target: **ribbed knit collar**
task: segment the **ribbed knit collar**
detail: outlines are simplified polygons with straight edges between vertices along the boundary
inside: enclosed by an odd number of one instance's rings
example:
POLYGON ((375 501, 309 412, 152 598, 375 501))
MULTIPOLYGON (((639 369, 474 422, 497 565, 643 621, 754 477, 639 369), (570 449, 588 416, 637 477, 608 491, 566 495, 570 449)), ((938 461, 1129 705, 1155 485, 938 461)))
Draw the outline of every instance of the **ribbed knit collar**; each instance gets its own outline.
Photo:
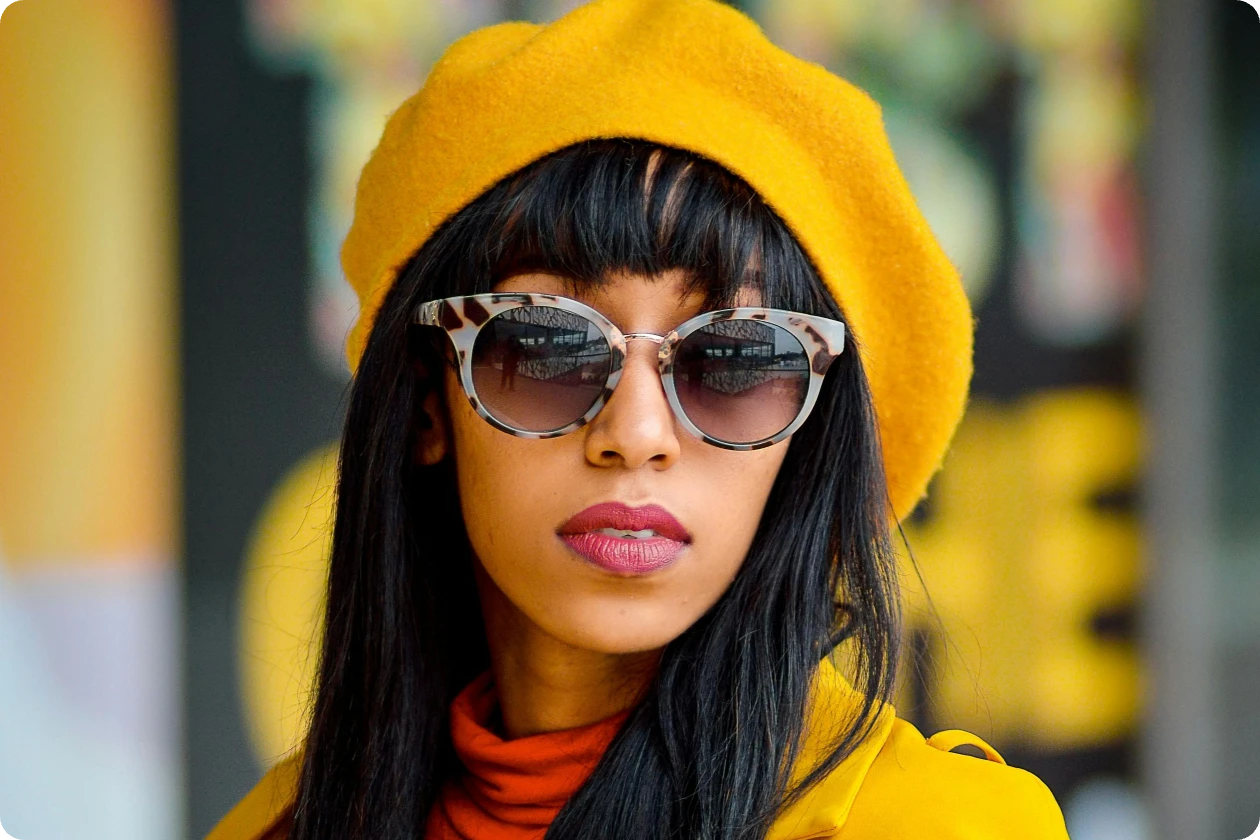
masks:
POLYGON ((498 701, 492 674, 487 671, 467 686, 452 703, 450 717, 452 743, 467 772, 445 785, 429 820, 426 840, 489 840, 533 840, 542 836, 562 806, 585 782, 630 712, 623 712, 587 726, 505 740, 492 729, 498 714, 498 701))

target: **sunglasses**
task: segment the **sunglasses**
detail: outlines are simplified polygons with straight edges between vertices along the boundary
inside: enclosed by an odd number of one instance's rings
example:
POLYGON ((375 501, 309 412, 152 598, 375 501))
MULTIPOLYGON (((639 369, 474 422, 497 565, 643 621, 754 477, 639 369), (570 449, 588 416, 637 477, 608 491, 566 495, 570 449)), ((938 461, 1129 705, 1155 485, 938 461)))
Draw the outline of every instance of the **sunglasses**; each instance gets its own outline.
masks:
POLYGON ((568 434, 592 420, 611 396, 622 374, 628 340, 647 340, 658 344, 658 367, 668 402, 679 423, 695 436, 712 445, 731 450, 751 450, 769 446, 789 436, 805 422, 817 398, 827 369, 844 348, 845 324, 829 318, 779 309, 743 307, 711 311, 692 317, 667 334, 625 333, 594 308, 567 297, 536 293, 488 293, 427 301, 417 307, 415 322, 444 329, 454 347, 461 385, 476 412, 494 427, 521 438, 544 439, 568 434))

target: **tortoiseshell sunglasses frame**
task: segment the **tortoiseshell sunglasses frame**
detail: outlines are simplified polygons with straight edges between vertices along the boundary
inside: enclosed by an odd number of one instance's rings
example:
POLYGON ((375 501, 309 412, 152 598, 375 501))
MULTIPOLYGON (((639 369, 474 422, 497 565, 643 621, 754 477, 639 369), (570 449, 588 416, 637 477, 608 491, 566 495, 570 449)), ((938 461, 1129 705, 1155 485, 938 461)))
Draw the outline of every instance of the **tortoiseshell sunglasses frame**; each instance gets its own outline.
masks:
POLYGON ((494 427, 515 436, 532 439, 546 439, 563 436, 592 421, 608 400, 622 375, 628 340, 643 339, 658 343, 658 368, 669 404, 675 417, 688 432, 707 443, 725 449, 745 451, 768 447, 790 436, 806 421, 816 401, 828 368, 844 349, 846 324, 837 320, 786 310, 757 307, 740 307, 709 311, 695 316, 664 335, 648 333, 624 333, 596 309, 572 298, 542 293, 487 293, 431 300, 418 305, 414 320, 419 324, 443 328, 454 348, 461 386, 477 414, 494 427), (600 395, 583 416, 560 428, 541 432, 515 428, 494 417, 482 404, 473 385, 472 351, 481 327, 500 314, 524 306, 550 306, 586 318, 601 331, 610 349, 610 372, 600 395), (672 369, 675 349, 690 333, 719 321, 741 319, 764 322, 783 328, 799 341, 809 360, 810 378, 805 398, 795 419, 773 436, 752 442, 738 443, 715 438, 694 425, 678 399, 672 369))

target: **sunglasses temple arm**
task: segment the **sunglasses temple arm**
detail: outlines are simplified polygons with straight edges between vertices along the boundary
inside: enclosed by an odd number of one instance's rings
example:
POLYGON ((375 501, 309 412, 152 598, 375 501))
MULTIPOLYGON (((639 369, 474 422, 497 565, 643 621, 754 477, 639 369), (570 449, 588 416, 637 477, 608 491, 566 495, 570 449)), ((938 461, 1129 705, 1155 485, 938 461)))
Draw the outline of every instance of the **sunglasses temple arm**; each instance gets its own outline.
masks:
POLYGON ((438 317, 438 311, 439 307, 443 301, 439 300, 435 300, 419 304, 416 310, 414 321, 419 324, 431 326, 435 326, 439 324, 438 317))
POLYGON ((827 337, 834 347, 838 348, 836 351, 837 355, 844 350, 846 335, 846 325, 842 322, 837 321, 828 324, 828 330, 827 337))

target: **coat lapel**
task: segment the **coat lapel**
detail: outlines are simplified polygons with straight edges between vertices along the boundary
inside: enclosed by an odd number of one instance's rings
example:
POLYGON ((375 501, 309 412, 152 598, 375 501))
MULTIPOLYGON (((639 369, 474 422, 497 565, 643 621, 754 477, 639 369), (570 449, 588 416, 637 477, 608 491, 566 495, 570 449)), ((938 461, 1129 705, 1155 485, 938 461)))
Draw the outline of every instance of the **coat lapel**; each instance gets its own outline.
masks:
MULTIPOLYGON (((842 827, 867 773, 888 737, 896 716, 894 707, 886 704, 880 711, 873 728, 865 740, 829 774, 777 818, 767 836, 767 840, 809 840, 831 837, 842 827)), ((860 711, 864 699, 828 658, 823 660, 816 678, 809 719, 793 778, 794 783, 813 767, 830 751, 832 744, 860 711)))

